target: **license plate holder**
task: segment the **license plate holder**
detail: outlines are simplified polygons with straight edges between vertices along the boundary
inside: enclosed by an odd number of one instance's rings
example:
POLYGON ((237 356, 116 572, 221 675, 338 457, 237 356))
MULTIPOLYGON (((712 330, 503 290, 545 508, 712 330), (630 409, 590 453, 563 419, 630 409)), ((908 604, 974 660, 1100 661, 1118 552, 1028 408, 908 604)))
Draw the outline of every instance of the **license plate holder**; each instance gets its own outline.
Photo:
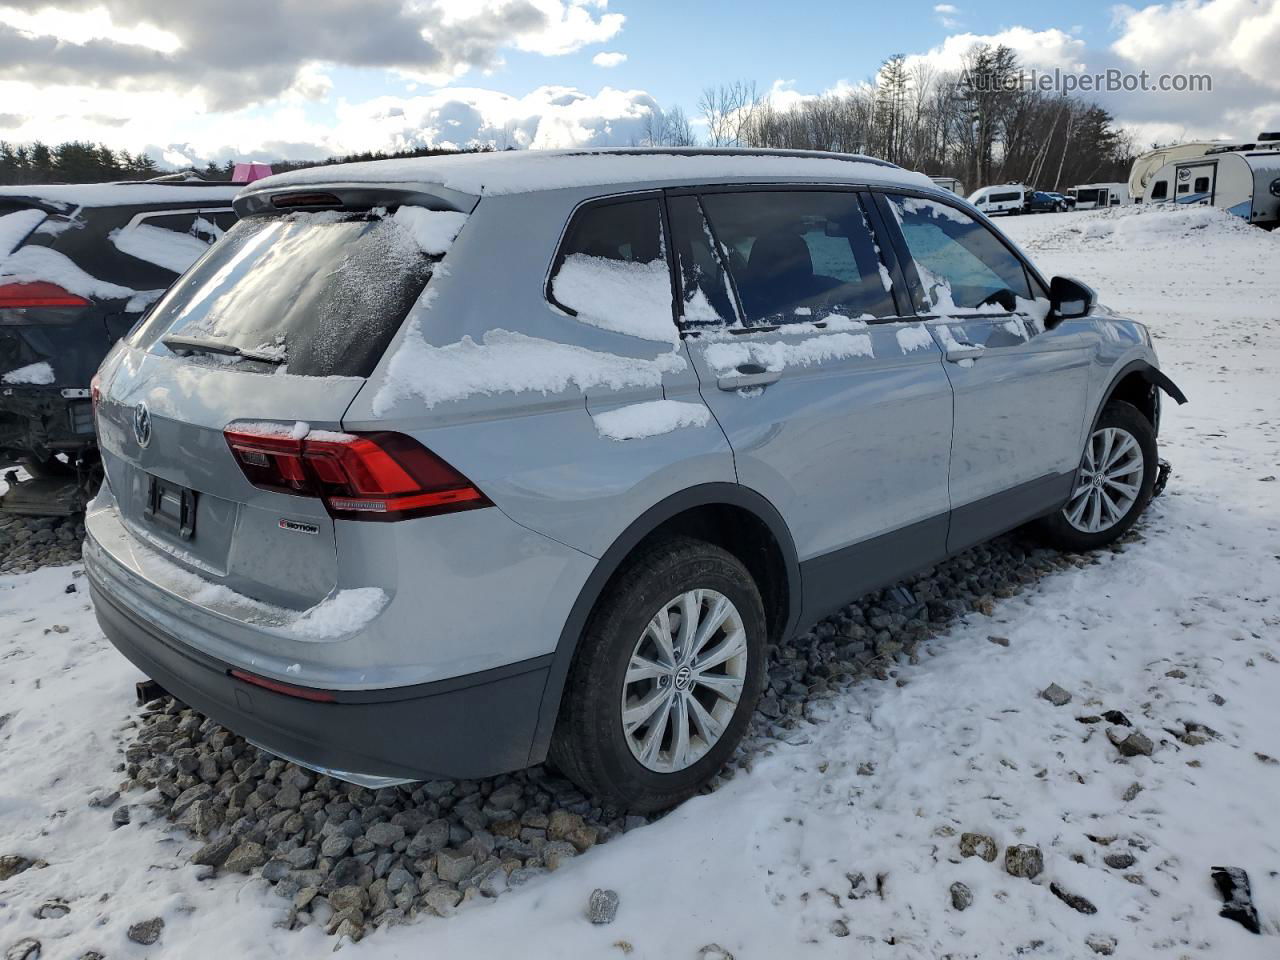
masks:
POLYGON ((150 477, 145 513, 151 522, 183 540, 189 540, 194 536, 196 515, 197 492, 154 476, 150 477))

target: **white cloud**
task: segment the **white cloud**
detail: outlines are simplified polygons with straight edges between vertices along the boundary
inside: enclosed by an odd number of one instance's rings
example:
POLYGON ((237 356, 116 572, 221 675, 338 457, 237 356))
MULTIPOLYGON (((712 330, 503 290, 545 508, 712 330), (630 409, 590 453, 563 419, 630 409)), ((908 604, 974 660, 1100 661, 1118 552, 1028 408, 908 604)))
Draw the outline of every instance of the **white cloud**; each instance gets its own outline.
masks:
POLYGON ((961 33, 948 36, 943 43, 922 54, 912 54, 905 59, 908 69, 920 62, 926 62, 940 70, 959 71, 962 67, 964 57, 976 44, 1003 45, 1014 50, 1023 66, 1043 70, 1057 67, 1066 70, 1078 70, 1085 52, 1085 42, 1061 30, 1053 29, 1034 31, 1026 27, 1017 26, 992 34, 961 33))
POLYGON ((45 86, 109 87, 120 91, 197 91, 212 110, 229 110, 270 101, 295 88, 310 63, 392 70, 434 85, 451 82, 473 70, 491 70, 502 63, 503 51, 516 50, 557 57, 614 38, 623 27, 625 16, 605 11, 605 2, 577 0, 363 0, 358 4, 336 0, 262 0, 216 3, 170 3, 163 0, 49 0, 48 5, 0 0, 0 78, 45 86))
POLYGON ((592 63, 597 66, 605 68, 610 68, 615 67, 627 61, 628 57, 627 54, 619 52, 599 52, 592 59, 592 63))
MULTIPOLYGON (((47 88, 39 92, 44 109, 32 116, 20 116, 17 128, 3 130, 3 139, 21 142, 38 139, 53 143, 66 138, 69 128, 79 137, 134 151, 144 150, 172 166, 201 165, 211 159, 316 159, 368 150, 393 151, 427 146, 460 147, 483 145, 505 148, 631 145, 643 139, 645 117, 658 105, 645 91, 604 88, 593 95, 571 87, 546 86, 519 97, 481 88, 448 87, 406 97, 385 96, 359 102, 337 101, 332 121, 320 122, 310 118, 302 98, 280 100, 274 108, 211 113, 203 112, 198 97, 151 93, 128 94, 68 88, 47 88)), ((16 83, 0 81, 0 103, 31 103, 32 91, 16 83)))
POLYGON ((934 5, 933 10, 942 26, 950 29, 958 26, 958 15, 960 12, 959 8, 952 4, 946 3, 942 3, 934 5))

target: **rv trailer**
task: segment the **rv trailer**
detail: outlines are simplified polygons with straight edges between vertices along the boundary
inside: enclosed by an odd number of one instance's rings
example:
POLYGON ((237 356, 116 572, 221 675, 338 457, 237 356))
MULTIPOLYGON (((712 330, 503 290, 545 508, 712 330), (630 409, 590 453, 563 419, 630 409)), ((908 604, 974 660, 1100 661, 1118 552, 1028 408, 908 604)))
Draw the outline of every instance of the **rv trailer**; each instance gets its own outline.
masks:
POLYGON ((1067 194, 1075 200, 1074 210, 1084 210, 1129 204, 1133 202, 1126 183, 1097 183, 1077 185, 1068 189, 1067 194))
POLYGON ((1246 142, 1218 140, 1193 141, 1156 148, 1136 158, 1129 177, 1129 191, 1135 203, 1144 202, 1149 186, 1157 173, 1169 164, 1198 157, 1226 152, 1249 152, 1280 147, 1280 132, 1264 132, 1259 133, 1254 142, 1246 142))
POLYGON ((1246 152, 1224 151, 1169 163, 1155 174, 1150 183, 1147 202, 1215 206, 1256 225, 1273 228, 1280 222, 1280 148, 1246 152))
POLYGON ((957 195, 963 197, 964 195, 963 184, 958 179, 951 177, 934 176, 930 178, 936 185, 957 195))

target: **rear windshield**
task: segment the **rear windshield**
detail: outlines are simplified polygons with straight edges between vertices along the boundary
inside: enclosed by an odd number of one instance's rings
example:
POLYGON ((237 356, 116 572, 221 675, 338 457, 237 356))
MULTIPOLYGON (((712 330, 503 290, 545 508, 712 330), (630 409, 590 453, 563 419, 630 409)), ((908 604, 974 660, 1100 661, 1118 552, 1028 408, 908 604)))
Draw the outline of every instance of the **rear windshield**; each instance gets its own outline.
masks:
POLYGON ((324 212, 249 219, 239 222, 172 288, 133 335, 130 343, 145 350, 168 335, 199 339, 282 360, 288 374, 310 376, 368 376, 424 288, 439 257, 428 257, 411 232, 389 217, 324 212))

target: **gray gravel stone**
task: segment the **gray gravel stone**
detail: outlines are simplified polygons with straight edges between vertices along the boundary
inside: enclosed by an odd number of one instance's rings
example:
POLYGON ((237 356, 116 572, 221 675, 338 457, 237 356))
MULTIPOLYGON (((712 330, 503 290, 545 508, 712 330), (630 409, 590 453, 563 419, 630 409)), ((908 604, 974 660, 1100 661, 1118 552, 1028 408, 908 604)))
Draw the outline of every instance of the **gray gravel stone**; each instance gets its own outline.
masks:
POLYGON ((365 836, 370 842, 379 847, 390 847, 402 840, 406 833, 402 826, 386 822, 379 822, 371 825, 366 832, 365 836))
POLYGON ((960 850, 962 857, 968 857, 977 856, 988 862, 992 862, 996 859, 998 848, 993 838, 983 834, 966 832, 961 835, 960 842, 960 850))
POLYGON ((616 916, 619 905, 619 896, 614 890, 596 888, 590 895, 587 907, 587 918, 593 924, 605 924, 612 923, 616 916))
POLYGON ((6 951, 4 960, 40 960, 42 949, 41 941, 28 937, 19 940, 11 945, 6 951))
POLYGON ((231 872, 250 873, 254 868, 262 866, 268 859, 265 849, 261 844, 251 841, 247 841, 234 848, 226 858, 223 865, 225 869, 231 872))
POLYGON ((960 881, 952 882, 949 890, 951 903, 953 908, 958 911, 963 911, 969 907, 973 902, 973 895, 969 887, 960 881))
POLYGON ((1073 695, 1056 683, 1052 683, 1041 692, 1040 696, 1055 706, 1063 706, 1070 702, 1073 695))
POLYGON ((1033 879, 1043 871, 1043 857, 1039 848, 1033 845, 1017 844, 1006 847, 1005 860, 1005 870, 1011 876, 1028 879, 1033 879))
POLYGON ((127 931, 127 935, 130 940, 141 945, 148 946, 155 944, 160 938, 164 927, 164 922, 162 918, 157 917, 147 920, 138 922, 130 926, 127 931))
POLYGON ((1108 738, 1121 754, 1126 757, 1143 756, 1151 756, 1154 746, 1151 740, 1139 731, 1116 727, 1110 727, 1107 731, 1108 738))
POLYGON ((461 895, 455 888, 443 883, 432 886, 426 893, 423 898, 425 905, 438 915, 444 917, 451 916, 461 899, 461 895))
POLYGON ((468 877, 476 865, 474 857, 460 851, 446 849, 439 852, 436 859, 436 872, 441 880, 448 883, 459 883, 468 877))

